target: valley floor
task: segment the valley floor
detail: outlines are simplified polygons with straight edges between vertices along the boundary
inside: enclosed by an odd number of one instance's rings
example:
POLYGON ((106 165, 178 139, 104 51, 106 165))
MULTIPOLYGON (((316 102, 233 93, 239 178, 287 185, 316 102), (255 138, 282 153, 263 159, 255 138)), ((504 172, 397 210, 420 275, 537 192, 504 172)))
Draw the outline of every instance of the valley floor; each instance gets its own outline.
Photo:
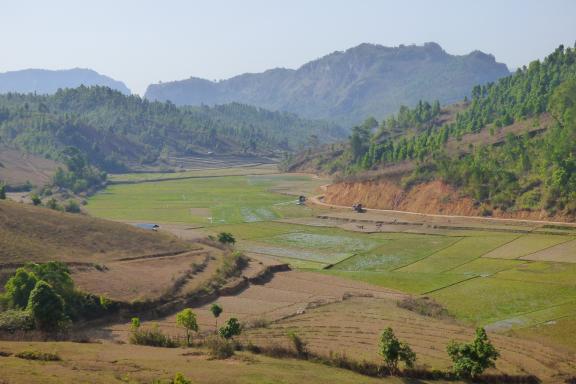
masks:
MULTIPOLYGON (((470 340, 475 326, 485 326, 502 355, 492 373, 535 374, 544 382, 561 383, 576 372, 576 229, 568 225, 550 225, 534 222, 490 220, 371 211, 360 214, 342 208, 311 204, 304 206, 296 205, 297 195, 316 196, 327 180, 300 174, 274 174, 268 167, 258 175, 253 168, 209 171, 176 179, 153 181, 146 175, 122 175, 115 178, 129 183, 113 185, 90 199, 87 208, 95 216, 131 223, 159 223, 162 231, 185 242, 224 232, 233 233, 239 249, 253 260, 241 279, 253 282, 214 300, 225 308, 218 324, 233 316, 247 325, 241 340, 258 344, 286 345, 288 331, 296 331, 316 354, 343 353, 356 360, 380 361, 377 352, 378 334, 390 325, 401 340, 408 342, 418 355, 418 364, 433 369, 450 369, 445 347, 450 340, 470 340), (428 297, 446 308, 448 314, 432 317, 399 307, 398 302, 411 297, 428 297), (253 279, 269 266, 288 264, 292 269, 253 279)), ((199 382, 338 382, 370 382, 374 380, 332 368, 299 361, 271 359, 242 353, 230 361, 207 361, 205 355, 182 349, 168 350, 126 345, 129 323, 122 322, 95 328, 92 335, 104 344, 34 343, 0 342, 0 350, 53 349, 62 354, 63 362, 37 363, 1 356, 12 382, 23 382, 29 369, 31 380, 58 372, 70 382, 85 372, 101 382, 126 379, 142 382, 180 372, 199 382)), ((107 260, 107 271, 74 271, 74 278, 83 289, 128 300, 161 295, 193 263, 202 262, 205 250, 195 247, 184 253, 147 259, 107 260), (98 285, 104 273, 114 282, 104 287, 98 285)), ((173 315, 144 320, 144 327, 155 323, 168 334, 183 337, 173 315)), ((207 309, 211 302, 195 306, 201 332, 212 332, 216 323, 207 309)), ((203 274, 192 276, 185 287, 194 290, 218 268, 217 251, 208 253, 214 258, 203 274)), ((377 382, 408 382, 389 379, 377 382)))

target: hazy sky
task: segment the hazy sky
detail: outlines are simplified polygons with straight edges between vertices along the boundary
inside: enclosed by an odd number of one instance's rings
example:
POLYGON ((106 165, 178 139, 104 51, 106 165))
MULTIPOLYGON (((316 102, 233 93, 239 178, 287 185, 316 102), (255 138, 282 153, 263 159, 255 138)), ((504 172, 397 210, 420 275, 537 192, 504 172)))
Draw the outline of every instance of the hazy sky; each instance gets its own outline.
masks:
POLYGON ((560 44, 573 46, 576 39, 576 0, 454 0, 422 1, 348 0, 213 0, 194 1, 160 0, 156 1, 138 0, 36 0, 0 0, 0 72, 28 68, 59 69, 77 67, 90 68, 124 82, 136 93, 143 93, 147 85, 154 82, 182 79, 194 76, 220 80, 245 72, 256 72, 275 67, 296 68, 307 61, 366 42, 391 46, 436 41, 450 54, 464 54, 476 49, 496 55, 497 60, 514 68, 546 55, 560 44))

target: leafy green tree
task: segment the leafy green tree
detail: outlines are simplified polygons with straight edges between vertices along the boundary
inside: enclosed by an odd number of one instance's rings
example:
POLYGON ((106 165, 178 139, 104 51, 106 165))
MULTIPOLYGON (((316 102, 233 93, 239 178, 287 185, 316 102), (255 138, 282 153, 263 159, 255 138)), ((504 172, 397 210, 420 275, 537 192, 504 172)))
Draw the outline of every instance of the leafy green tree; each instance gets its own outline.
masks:
POLYGON ((487 336, 486 331, 482 328, 477 328, 475 338, 473 342, 468 344, 464 343, 459 343, 452 340, 447 347, 447 351, 453 363, 453 370, 459 377, 468 378, 473 378, 482 373, 488 368, 495 366, 495 362, 499 356, 499 353, 491 343, 487 336))
POLYGON ((190 332, 198 332, 199 329, 197 321, 196 314, 189 308, 183 310, 177 314, 176 319, 177 324, 185 328, 186 331, 187 345, 190 345, 190 341, 191 337, 190 332))
POLYGON ((31 271, 38 279, 46 282, 65 300, 71 297, 74 291, 74 283, 67 265, 61 262, 52 261, 47 263, 28 264, 25 268, 31 271))
POLYGON ((399 371, 398 365, 401 360, 408 368, 412 368, 416 360, 416 355, 407 344, 399 341, 393 332, 392 328, 388 327, 381 334, 379 345, 379 353, 383 358, 387 368, 392 375, 399 371))
POLYGON ((231 233, 226 232, 222 232, 218 234, 218 241, 223 244, 228 244, 232 245, 235 244, 236 241, 234 237, 231 233))
POLYGON ((220 328, 219 332, 220 336, 224 338, 225 339, 229 339, 233 338, 233 337, 241 334, 241 325, 237 319, 235 318, 230 318, 225 324, 224 326, 220 328))
POLYGON ((215 330, 218 330, 218 318, 223 311, 223 309, 219 304, 215 303, 210 306, 210 311, 214 317, 215 319, 215 330))
POLYGON ((64 310, 64 301, 49 284, 44 281, 39 280, 30 294, 27 309, 31 314, 36 325, 37 329, 48 332, 52 332, 60 329, 66 318, 64 310))
POLYGON ((0 183, 0 200, 5 200, 6 198, 6 185, 4 183, 0 183))
POLYGON ((15 275, 10 278, 5 285, 5 296, 8 301, 10 307, 23 309, 27 307, 30 295, 32 291, 35 287, 38 279, 34 273, 28 271, 24 268, 17 268, 15 275))

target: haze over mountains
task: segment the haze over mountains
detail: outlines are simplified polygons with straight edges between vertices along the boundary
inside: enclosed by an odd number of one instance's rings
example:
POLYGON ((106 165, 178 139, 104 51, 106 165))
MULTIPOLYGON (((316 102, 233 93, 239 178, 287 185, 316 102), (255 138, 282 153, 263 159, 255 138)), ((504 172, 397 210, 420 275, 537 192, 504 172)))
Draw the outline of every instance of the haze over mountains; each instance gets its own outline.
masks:
POLYGON ((152 100, 170 101, 178 105, 210 105, 237 102, 253 105, 273 110, 281 110, 296 113, 304 117, 318 119, 327 119, 345 124, 357 123, 370 115, 380 119, 394 112, 402 105, 414 106, 419 100, 438 100, 444 104, 460 100, 469 94, 471 88, 475 85, 491 82, 509 74, 507 65, 496 62, 494 56, 477 51, 461 56, 447 54, 437 43, 427 43, 422 46, 415 45, 392 47, 370 44, 362 44, 342 52, 338 51, 305 64, 296 70, 281 68, 272 69, 262 73, 244 74, 229 79, 216 82, 194 77, 185 80, 149 85, 145 97, 152 100))
POLYGON ((29 69, 0 73, 0 93, 9 93, 7 92, 23 93, 53 94, 60 88, 75 88, 81 85, 90 86, 105 86, 123 93, 124 94, 130 94, 131 92, 123 82, 115 80, 90 69, 74 68, 75 69, 57 70, 35 69, 29 69))

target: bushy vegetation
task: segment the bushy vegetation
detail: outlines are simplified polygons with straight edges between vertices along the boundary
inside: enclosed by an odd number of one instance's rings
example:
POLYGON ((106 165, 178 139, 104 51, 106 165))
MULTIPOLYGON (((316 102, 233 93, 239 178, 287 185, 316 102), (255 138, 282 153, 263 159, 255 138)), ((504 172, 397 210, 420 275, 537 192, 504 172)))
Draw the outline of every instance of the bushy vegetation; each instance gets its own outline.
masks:
POLYGON ((479 203, 489 207, 504 210, 534 210, 545 209, 552 214, 561 211, 570 214, 576 213, 576 49, 561 46, 541 62, 536 60, 527 67, 520 68, 514 75, 501 79, 497 82, 474 87, 471 98, 450 122, 442 123, 437 118, 439 112, 437 104, 420 103, 413 109, 405 108, 379 125, 374 119, 369 119, 361 126, 354 128, 347 151, 323 165, 326 170, 351 175, 405 161, 415 161, 419 166, 404 183, 405 187, 435 179, 440 179, 460 189, 479 203), (509 134, 499 145, 479 145, 461 149, 468 153, 462 156, 445 153, 445 146, 449 139, 460 140, 463 135, 487 130, 491 136, 498 130, 513 123, 529 119, 539 128, 539 119, 545 113, 552 117, 553 122, 544 133, 535 132, 516 135, 509 134), (393 134, 409 127, 416 128, 405 134, 393 134))
POLYGON ((139 318, 133 318, 129 341, 131 344, 157 347, 174 348, 178 346, 177 341, 166 335, 159 329, 158 324, 154 324, 150 327, 142 327, 139 318))
POLYGON ((65 264, 58 262, 51 262, 43 264, 37 264, 31 263, 22 268, 18 268, 13 276, 6 282, 0 303, 5 312, 0 312, 0 330, 12 332, 19 330, 29 330, 33 328, 46 332, 51 333, 64 329, 73 321, 83 319, 91 319, 111 312, 116 309, 115 304, 105 298, 84 293, 76 290, 68 268, 65 264))
MULTIPOLYGON (((58 168, 53 178, 53 185, 58 187, 67 189, 77 193, 98 189, 105 184, 107 177, 106 173, 89 164, 87 156, 74 147, 68 147, 58 156, 63 160, 67 167, 66 171, 61 168, 58 168)), ((69 212, 79 212, 79 207, 70 206, 70 201, 65 210, 69 212)))
MULTIPOLYGON (((3 142, 31 152, 57 159, 65 148, 74 147, 87 156, 89 162, 107 171, 120 171, 126 169, 127 162, 147 163, 164 158, 169 154, 204 153, 209 149, 223 152, 255 154, 289 150, 308 143, 308 136, 315 133, 323 140, 335 139, 344 136, 342 129, 332 124, 301 119, 292 114, 269 111, 241 104, 233 104, 211 107, 177 107, 170 103, 151 102, 135 95, 129 96, 105 87, 81 87, 74 89, 63 89, 52 95, 17 94, 11 93, 0 96, 0 136, 3 142)), ((74 183, 78 181, 65 178, 67 182, 74 183)))
POLYGON ((23 351, 15 354, 14 356, 23 359, 29 360, 50 361, 60 361, 61 359, 59 355, 55 353, 35 351, 33 350, 29 350, 27 351, 23 351))

